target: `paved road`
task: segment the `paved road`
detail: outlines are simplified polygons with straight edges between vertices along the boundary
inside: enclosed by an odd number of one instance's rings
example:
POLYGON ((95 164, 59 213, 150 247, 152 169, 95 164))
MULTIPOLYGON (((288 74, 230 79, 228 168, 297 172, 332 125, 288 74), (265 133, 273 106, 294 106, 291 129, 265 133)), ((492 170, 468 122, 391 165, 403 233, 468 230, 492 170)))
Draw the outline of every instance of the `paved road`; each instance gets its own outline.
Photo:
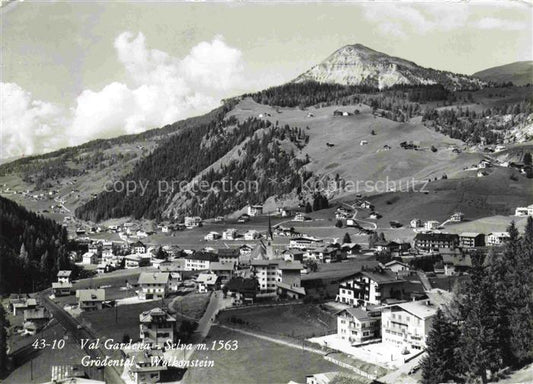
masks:
MULTIPOLYGON (((90 330, 85 327, 78 329, 80 323, 69 314, 61 307, 50 299, 48 296, 50 292, 47 290, 42 292, 38 295, 42 303, 54 317, 73 337, 76 342, 81 346, 81 339, 89 339, 94 340, 98 338, 90 330)), ((104 379, 107 384, 124 384, 124 382, 115 368, 111 367, 106 367, 104 371, 104 379)), ((106 355, 102 349, 89 349, 85 348, 84 351, 93 359, 104 359, 106 355)))

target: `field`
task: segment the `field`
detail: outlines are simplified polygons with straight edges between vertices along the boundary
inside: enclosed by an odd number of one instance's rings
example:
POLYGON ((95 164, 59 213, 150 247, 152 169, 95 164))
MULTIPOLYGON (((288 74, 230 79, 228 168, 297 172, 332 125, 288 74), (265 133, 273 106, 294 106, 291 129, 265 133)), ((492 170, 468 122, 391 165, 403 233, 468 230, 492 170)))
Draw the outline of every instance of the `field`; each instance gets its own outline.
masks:
MULTIPOLYGON (((112 338, 116 341, 121 342, 124 335, 127 334, 134 340, 139 340, 139 314, 146 311, 162 305, 162 301, 151 301, 149 302, 120 306, 112 308, 107 308, 100 311, 86 312, 82 313, 80 320, 83 323, 89 325, 92 330, 98 335, 103 338, 112 338)), ((195 318, 199 318, 205 309, 209 299, 209 295, 192 294, 183 297, 182 304, 176 307, 183 315, 195 318)), ((172 299, 164 299, 164 305, 168 306, 172 299)))
POLYGON ((237 351, 199 351, 195 356, 198 360, 209 359, 214 360, 214 368, 199 368, 189 369, 184 376, 184 383, 191 384, 232 384, 236 383, 243 384, 255 383, 260 384, 284 384, 292 380, 300 383, 305 382, 305 376, 313 373, 335 371, 344 371, 342 368, 324 360, 322 356, 290 347, 277 344, 217 327, 213 327, 206 342, 210 343, 214 340, 237 340, 239 344, 237 351))
POLYGON ((312 304, 292 304, 290 305, 240 309, 221 312, 217 318, 220 322, 228 326, 235 327, 241 327, 267 334, 298 338, 307 338, 336 332, 336 318, 332 313, 322 310, 318 305, 312 304), (241 320, 244 324, 240 324, 241 320))
POLYGON ((420 179, 432 178, 441 174, 459 172, 467 164, 478 161, 483 157, 479 154, 471 153, 454 154, 449 148, 453 146, 463 148, 464 142, 450 138, 425 127, 419 118, 415 118, 405 124, 373 116, 369 107, 362 105, 334 106, 322 108, 309 108, 305 110, 282 108, 279 114, 274 108, 258 104, 250 99, 245 99, 229 114, 245 119, 266 111, 272 115, 269 119, 282 125, 287 124, 305 129, 310 138, 308 145, 302 151, 301 156, 310 155, 311 163, 306 167, 317 175, 338 175, 345 180, 355 184, 369 180, 401 180, 415 176, 420 179), (399 145, 403 141, 420 141, 421 151, 403 150, 399 145), (356 108, 360 110, 360 114, 346 117, 333 117, 333 111, 337 109, 353 112, 356 108), (435 154, 429 149, 433 144, 439 151, 435 154), (367 145, 360 145, 361 140, 367 140, 367 145), (384 150, 384 145, 389 145, 392 149, 384 150), (313 113, 314 117, 306 117, 309 112, 313 113), (335 144, 329 148, 326 143, 335 144))

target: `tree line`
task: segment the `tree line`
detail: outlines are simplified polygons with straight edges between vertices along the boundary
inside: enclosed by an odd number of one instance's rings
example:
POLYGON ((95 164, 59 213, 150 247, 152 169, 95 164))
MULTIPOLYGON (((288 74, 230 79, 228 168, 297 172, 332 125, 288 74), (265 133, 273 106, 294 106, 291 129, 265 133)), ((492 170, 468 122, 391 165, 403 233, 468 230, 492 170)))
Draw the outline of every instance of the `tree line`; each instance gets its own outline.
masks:
POLYGON ((427 342, 427 355, 421 363, 424 384, 434 384, 451 381, 463 383, 486 383, 494 380, 503 369, 507 367, 514 369, 521 367, 533 360, 533 219, 529 216, 525 231, 521 237, 513 222, 508 230, 510 238, 502 251, 492 251, 487 255, 479 253, 472 254, 472 269, 469 278, 456 288, 453 303, 443 310, 439 309, 433 321, 427 342))
POLYGON ((10 200, 0 197, 0 293, 23 292, 30 292, 48 287, 55 278, 58 270, 65 269, 74 269, 68 257, 69 247, 66 229, 52 220, 29 211, 10 200))

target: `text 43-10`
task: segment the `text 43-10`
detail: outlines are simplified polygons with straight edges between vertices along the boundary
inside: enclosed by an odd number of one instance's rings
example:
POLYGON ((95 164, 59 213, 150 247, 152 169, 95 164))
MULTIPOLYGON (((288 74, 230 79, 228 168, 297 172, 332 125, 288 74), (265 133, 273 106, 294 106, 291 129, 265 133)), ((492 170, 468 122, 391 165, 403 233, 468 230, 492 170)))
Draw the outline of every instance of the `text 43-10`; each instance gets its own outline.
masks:
POLYGON ((39 349, 39 350, 47 348, 56 349, 63 349, 65 346, 65 340, 63 339, 58 339, 60 340, 55 339, 53 340, 49 343, 44 339, 36 339, 32 344, 33 348, 35 349, 39 349))

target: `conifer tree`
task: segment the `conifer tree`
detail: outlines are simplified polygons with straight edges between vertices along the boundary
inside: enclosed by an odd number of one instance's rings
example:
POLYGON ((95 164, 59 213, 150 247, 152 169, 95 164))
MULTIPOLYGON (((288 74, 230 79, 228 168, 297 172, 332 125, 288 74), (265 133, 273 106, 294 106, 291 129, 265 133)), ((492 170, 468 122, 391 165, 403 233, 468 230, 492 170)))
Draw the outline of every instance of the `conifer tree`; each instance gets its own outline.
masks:
POLYGON ((1 304, 0 307, 0 378, 6 373, 7 369, 7 335, 6 328, 8 325, 4 308, 1 304))
POLYGON ((427 356, 421 361, 422 375, 422 382, 425 384, 436 384, 445 382, 451 380, 455 381, 458 377, 458 369, 459 367, 458 360, 459 332, 458 328, 439 308, 432 322, 432 327, 429 333, 427 341, 427 356))
POLYGON ((495 372, 502 367, 502 349, 500 343, 499 317, 495 302, 494 288, 491 280, 484 265, 484 256, 478 252, 471 255, 472 267, 470 278, 465 284, 461 299, 460 308, 462 321, 459 347, 461 364, 467 381, 480 381, 487 384, 489 378, 487 372, 495 372))
POLYGON ((349 234, 350 233, 345 233, 343 240, 343 244, 346 244, 351 243, 351 238, 349 234))

